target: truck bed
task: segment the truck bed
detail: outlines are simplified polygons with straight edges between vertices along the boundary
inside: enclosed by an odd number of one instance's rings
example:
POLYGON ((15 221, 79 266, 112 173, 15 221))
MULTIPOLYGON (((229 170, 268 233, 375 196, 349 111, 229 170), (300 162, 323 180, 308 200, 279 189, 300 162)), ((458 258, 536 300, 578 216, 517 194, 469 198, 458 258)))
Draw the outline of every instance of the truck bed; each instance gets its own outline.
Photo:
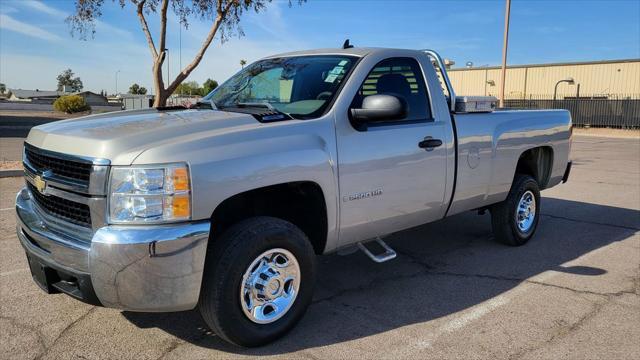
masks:
POLYGON ((538 147, 545 147, 551 152, 552 170, 541 183, 541 188, 554 186, 561 181, 568 161, 570 147, 571 121, 569 112, 565 110, 506 110, 489 113, 454 114, 457 137, 457 173, 454 194, 448 215, 487 206, 505 199, 512 183, 519 158, 527 150, 538 147))

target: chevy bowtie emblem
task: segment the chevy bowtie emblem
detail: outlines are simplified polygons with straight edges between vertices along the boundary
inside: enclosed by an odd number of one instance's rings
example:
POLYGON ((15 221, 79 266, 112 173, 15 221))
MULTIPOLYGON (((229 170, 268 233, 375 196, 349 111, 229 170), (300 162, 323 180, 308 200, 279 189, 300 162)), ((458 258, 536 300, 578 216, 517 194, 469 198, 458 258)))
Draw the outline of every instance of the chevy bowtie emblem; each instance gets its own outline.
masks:
POLYGON ((41 176, 37 175, 33 178, 33 181, 34 185, 39 192, 43 194, 44 194, 47 185, 46 181, 41 178, 41 176))

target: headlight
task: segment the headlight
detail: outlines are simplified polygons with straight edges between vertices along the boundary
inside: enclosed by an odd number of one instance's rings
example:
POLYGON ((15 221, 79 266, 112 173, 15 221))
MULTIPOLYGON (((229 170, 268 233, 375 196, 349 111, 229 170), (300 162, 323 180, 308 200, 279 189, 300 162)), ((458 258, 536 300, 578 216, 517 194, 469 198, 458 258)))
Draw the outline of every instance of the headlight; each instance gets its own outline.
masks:
POLYGON ((109 199, 109 223, 152 223, 171 222, 187 220, 191 219, 191 198, 189 172, 186 164, 171 164, 165 165, 142 167, 111 167, 109 199))

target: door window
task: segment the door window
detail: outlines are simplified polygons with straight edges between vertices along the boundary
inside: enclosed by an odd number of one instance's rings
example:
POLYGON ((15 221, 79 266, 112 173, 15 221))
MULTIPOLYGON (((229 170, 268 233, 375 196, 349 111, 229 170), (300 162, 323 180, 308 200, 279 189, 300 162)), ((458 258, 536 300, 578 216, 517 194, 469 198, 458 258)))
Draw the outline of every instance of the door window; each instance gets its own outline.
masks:
MULTIPOLYGON (((424 80, 419 64, 414 58, 391 58, 382 61, 375 66, 368 75, 351 104, 351 108, 360 108, 363 100, 366 96, 381 94, 393 95, 404 99, 408 105, 408 114, 406 118, 400 121, 421 121, 432 120, 430 108, 424 80)), ((397 120, 392 123, 398 123, 397 120)))

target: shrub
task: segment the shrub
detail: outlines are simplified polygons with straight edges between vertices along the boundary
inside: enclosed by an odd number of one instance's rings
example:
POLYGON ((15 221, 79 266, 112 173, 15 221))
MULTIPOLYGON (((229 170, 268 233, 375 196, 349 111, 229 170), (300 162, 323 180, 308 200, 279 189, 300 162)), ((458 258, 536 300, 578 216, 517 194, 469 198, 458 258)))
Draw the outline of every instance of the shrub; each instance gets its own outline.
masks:
POLYGON ((71 114, 71 113, 75 113, 90 110, 90 106, 85 102, 84 98, 78 95, 66 95, 58 98, 53 104, 55 110, 71 114))

